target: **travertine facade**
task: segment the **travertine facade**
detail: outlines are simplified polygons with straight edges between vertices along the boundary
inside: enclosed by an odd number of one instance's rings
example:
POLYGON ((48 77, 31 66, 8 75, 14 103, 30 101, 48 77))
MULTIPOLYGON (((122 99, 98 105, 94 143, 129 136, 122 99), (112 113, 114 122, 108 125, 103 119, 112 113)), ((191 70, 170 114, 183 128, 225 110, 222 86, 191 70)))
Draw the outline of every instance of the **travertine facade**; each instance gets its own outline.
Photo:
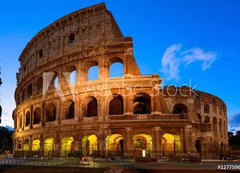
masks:
POLYGON ((204 158, 219 157, 228 144, 226 107, 223 101, 215 96, 186 87, 179 88, 167 87, 160 89, 162 79, 157 75, 145 76, 141 75, 133 55, 133 43, 131 37, 124 37, 112 15, 106 8, 104 4, 99 4, 94 6, 74 12, 56 21, 38 33, 27 45, 20 56, 21 67, 17 75, 17 88, 15 94, 17 106, 13 113, 13 117, 15 124, 15 129, 13 137, 14 143, 14 151, 16 155, 24 151, 23 154, 31 155, 58 156, 82 155, 107 156, 141 156, 144 149, 147 156, 180 156, 186 153, 198 153, 204 158), (123 76, 110 78, 111 65, 117 63, 122 63, 123 76), (88 80, 91 67, 98 67, 98 80, 88 80))

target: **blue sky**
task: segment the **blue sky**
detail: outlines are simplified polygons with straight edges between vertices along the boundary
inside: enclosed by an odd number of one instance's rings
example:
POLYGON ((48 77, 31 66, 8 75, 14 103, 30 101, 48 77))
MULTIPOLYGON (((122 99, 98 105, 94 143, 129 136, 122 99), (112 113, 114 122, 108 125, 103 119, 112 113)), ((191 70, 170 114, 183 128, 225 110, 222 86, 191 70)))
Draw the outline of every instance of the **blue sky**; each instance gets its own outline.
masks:
MULTIPOLYGON (((134 53, 142 74, 148 74, 157 73, 165 79, 163 83, 168 84, 174 83, 178 85, 189 84, 190 78, 193 86, 197 84, 196 89, 211 93, 223 99, 227 103, 230 128, 230 130, 240 128, 240 84, 239 80, 240 72, 239 68, 240 64, 240 9, 240 1, 236 0, 162 0, 105 0, 107 7, 113 14, 122 31, 125 36, 132 36, 134 40, 134 53)), ((81 8, 102 2, 98 0, 34 0, 24 0, 20 1, 14 0, 0 1, 0 49, 1 67, 3 84, 1 87, 1 102, 3 109, 2 125, 13 125, 11 118, 11 113, 15 106, 13 96, 16 85, 16 72, 19 68, 18 57, 29 40, 38 32, 45 27, 59 18, 81 8)))

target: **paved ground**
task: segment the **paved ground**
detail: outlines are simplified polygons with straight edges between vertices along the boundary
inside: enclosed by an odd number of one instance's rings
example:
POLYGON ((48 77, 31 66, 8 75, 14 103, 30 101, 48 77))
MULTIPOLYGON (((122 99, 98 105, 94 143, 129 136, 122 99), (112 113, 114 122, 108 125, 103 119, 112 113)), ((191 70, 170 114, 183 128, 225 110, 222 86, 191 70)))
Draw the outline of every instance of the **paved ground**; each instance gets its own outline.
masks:
MULTIPOLYGON (((232 163, 219 161, 212 161, 196 163, 180 162, 160 162, 142 163, 138 163, 131 161, 122 161, 120 160, 116 161, 112 161, 100 160, 92 162, 80 162, 76 159, 17 159, 0 159, 0 172, 13 173, 32 173, 30 172, 39 173, 65 173, 65 172, 69 173, 73 173, 77 172, 86 173, 94 172, 99 173, 146 173, 150 172, 157 173, 192 173, 202 173, 204 172, 209 173, 234 172, 232 171, 222 171, 218 169, 220 165, 239 165, 240 168, 240 162, 236 162, 232 163)), ((240 173, 240 169, 236 169, 234 171, 240 173)))

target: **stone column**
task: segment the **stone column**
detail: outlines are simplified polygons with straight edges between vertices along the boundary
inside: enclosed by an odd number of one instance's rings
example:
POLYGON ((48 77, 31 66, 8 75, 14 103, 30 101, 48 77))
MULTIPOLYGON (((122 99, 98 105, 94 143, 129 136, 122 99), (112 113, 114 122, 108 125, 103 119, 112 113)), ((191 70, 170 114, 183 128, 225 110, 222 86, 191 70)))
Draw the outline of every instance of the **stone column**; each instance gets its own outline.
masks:
POLYGON ((160 133, 159 135, 161 128, 159 127, 154 127, 155 137, 156 138, 152 140, 155 142, 155 152, 156 156, 159 156, 160 152, 160 142, 161 144, 160 137, 160 133))
POLYGON ((125 132, 126 136, 125 134, 126 138, 125 140, 126 142, 125 141, 124 146, 125 150, 124 155, 129 157, 133 156, 133 146, 131 146, 132 141, 131 137, 131 133, 132 129, 131 127, 127 127, 125 128, 125 132))
POLYGON ((195 145, 195 141, 193 141, 193 138, 191 132, 192 126, 186 126, 183 131, 184 135, 183 133, 184 140, 183 141, 184 148, 183 146, 184 153, 188 153, 189 152, 193 153, 196 152, 195 145))
POLYGON ((40 156, 44 156, 44 141, 45 143, 43 135, 41 133, 40 138, 40 156))
POLYGON ((45 105, 43 102, 41 105, 41 126, 44 127, 45 125, 45 105))

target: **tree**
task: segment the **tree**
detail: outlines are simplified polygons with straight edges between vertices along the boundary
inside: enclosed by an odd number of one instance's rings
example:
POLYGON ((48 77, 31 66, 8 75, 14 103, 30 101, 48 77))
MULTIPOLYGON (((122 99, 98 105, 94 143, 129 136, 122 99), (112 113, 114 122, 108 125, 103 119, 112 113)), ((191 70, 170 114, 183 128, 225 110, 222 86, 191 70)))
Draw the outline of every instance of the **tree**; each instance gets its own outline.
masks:
POLYGON ((13 131, 9 131, 8 129, 4 127, 0 127, 0 153, 8 150, 12 150, 13 146, 12 137, 13 131))

